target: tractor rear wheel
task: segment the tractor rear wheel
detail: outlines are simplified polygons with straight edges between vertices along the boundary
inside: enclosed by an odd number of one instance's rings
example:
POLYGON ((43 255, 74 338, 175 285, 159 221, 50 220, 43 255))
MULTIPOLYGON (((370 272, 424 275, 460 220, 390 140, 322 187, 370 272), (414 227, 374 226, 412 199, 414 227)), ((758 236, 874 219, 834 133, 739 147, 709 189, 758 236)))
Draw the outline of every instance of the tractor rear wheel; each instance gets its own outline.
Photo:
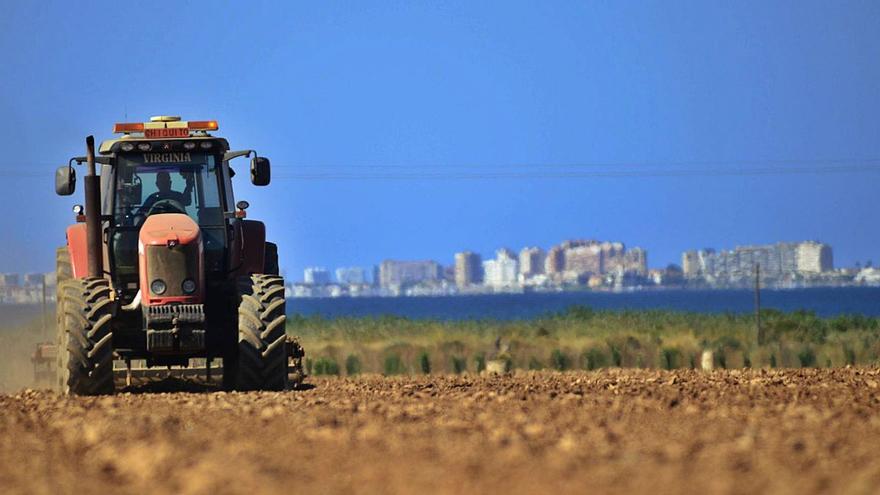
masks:
POLYGON ((285 325, 286 321, 283 279, 279 276, 263 274, 256 274, 238 279, 238 338, 237 355, 235 359, 230 359, 234 381, 234 388, 238 390, 284 390, 287 386, 287 355, 285 347, 286 334, 285 325))
POLYGON ((63 246, 56 249, 56 338, 55 342, 56 346, 56 379, 53 388, 57 391, 63 393, 68 393, 67 383, 69 374, 67 372, 67 333, 64 329, 64 309, 63 298, 61 297, 63 285, 72 278, 72 270, 69 252, 67 246, 63 246))
POLYGON ((100 278, 67 279, 58 285, 58 304, 61 314, 58 324, 59 363, 63 365, 58 368, 59 386, 63 392, 75 395, 95 395, 112 394, 114 390, 113 369, 112 323, 114 302, 110 299, 111 289, 108 280, 100 278))
POLYGON ((66 280, 73 278, 72 272, 72 268, 69 251, 66 245, 56 249, 56 284, 66 280))

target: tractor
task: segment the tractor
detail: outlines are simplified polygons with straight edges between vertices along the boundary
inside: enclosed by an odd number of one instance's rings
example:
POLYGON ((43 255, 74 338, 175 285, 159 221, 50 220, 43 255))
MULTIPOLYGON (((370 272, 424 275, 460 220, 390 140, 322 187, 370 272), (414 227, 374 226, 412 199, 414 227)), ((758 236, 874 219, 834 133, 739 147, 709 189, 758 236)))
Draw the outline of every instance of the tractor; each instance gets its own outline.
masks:
MULTIPOLYGON (((56 194, 64 196, 74 194, 77 174, 73 164, 86 164, 84 183, 84 206, 74 205, 75 223, 66 228, 66 245, 57 249, 57 358, 55 386, 64 393, 76 395, 101 395, 114 393, 119 372, 113 365, 124 361, 127 383, 131 384, 132 360, 144 363, 144 369, 186 369, 196 362, 206 362, 209 381, 212 360, 222 359, 222 385, 227 390, 283 390, 289 386, 289 359, 300 364, 303 349, 285 334, 285 282, 279 275, 277 245, 267 241, 264 223, 246 218, 247 201, 234 201, 232 182, 235 172, 230 163, 235 158, 250 157, 250 181, 259 187, 270 183, 270 161, 253 150, 231 151, 226 139, 211 134, 219 128, 217 121, 185 121, 175 116, 156 116, 145 122, 114 124, 115 138, 101 143, 96 154, 93 136, 86 137, 86 156, 71 158, 55 175, 56 194)), ((300 367, 294 370, 294 380, 304 376, 300 367)))

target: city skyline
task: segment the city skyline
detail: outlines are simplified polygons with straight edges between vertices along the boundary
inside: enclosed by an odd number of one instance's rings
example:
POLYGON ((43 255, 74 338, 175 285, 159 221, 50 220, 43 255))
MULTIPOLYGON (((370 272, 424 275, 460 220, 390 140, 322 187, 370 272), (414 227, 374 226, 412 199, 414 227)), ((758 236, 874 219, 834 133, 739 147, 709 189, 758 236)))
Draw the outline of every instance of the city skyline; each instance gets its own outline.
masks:
MULTIPOLYGON (((772 240, 763 243, 737 242, 729 245, 719 246, 686 247, 676 252, 675 256, 667 260, 655 261, 653 254, 654 250, 647 247, 643 249, 652 254, 652 262, 646 264, 648 268, 665 268, 670 265, 676 265, 683 268, 682 254, 688 251, 713 250, 723 251, 728 250, 732 251, 742 247, 759 246, 782 243, 818 242, 824 244, 833 245, 817 237, 804 237, 805 240, 790 240, 786 241, 772 240)), ((385 257, 382 259, 413 260, 428 260, 435 261, 443 266, 453 266, 455 262, 455 256, 459 253, 467 252, 475 254, 482 259, 487 259, 488 255, 493 255, 500 249, 512 249, 519 254, 519 249, 532 248, 544 249, 548 251, 555 245, 551 243, 543 247, 534 243, 526 243, 520 248, 509 248, 505 246, 496 246, 484 251, 479 251, 475 249, 459 249, 446 256, 434 257, 415 254, 410 256, 385 257)), ((365 270, 366 278, 370 280, 372 276, 371 268, 380 266, 382 261, 364 261, 360 262, 348 261, 337 266, 325 263, 313 263, 306 260, 298 260, 303 269, 320 267, 332 273, 338 268, 359 268, 365 270)), ((880 256, 875 257, 855 258, 850 257, 842 262, 838 252, 839 248, 835 247, 835 260, 839 266, 855 267, 880 261, 880 256)), ((293 281, 302 281, 302 272, 291 271, 282 261, 281 270, 287 272, 293 281)), ((840 251, 848 252, 845 246, 840 251)))
POLYGON ((386 259, 379 263, 336 268, 335 282, 330 280, 332 269, 314 266, 306 267, 303 278, 288 277, 295 283, 316 284, 307 280, 315 270, 327 278, 318 284, 345 283, 339 273, 355 270, 363 274, 360 284, 386 285, 405 282, 410 273, 418 273, 415 279, 448 280, 459 287, 480 284, 503 286, 510 282, 512 275, 502 275, 503 269, 495 263, 514 263, 519 276, 541 275, 571 271, 609 273, 619 268, 645 277, 649 272, 671 268, 681 270, 683 277, 692 279, 705 274, 707 262, 711 268, 708 275, 718 276, 718 272, 728 273, 726 259, 730 257, 748 265, 747 269, 729 269, 732 276, 751 276, 752 262, 759 262, 763 267, 765 278, 794 271, 822 273, 839 268, 853 268, 872 267, 873 260, 868 259, 849 265, 835 264, 831 245, 814 239, 798 241, 779 241, 765 245, 737 244, 731 247, 690 249, 682 250, 676 262, 650 265, 647 261, 649 250, 638 246, 627 248, 623 242, 600 241, 593 239, 568 239, 546 248, 527 245, 517 251, 503 246, 494 251, 495 258, 486 257, 483 253, 465 250, 452 253, 451 260, 421 259, 386 259), (395 264, 394 270, 402 270, 383 283, 377 278, 395 264), (589 259, 590 253, 604 255, 606 261, 589 259), (706 261, 707 255, 718 260, 706 261), (365 276, 372 271, 372 277, 365 276))

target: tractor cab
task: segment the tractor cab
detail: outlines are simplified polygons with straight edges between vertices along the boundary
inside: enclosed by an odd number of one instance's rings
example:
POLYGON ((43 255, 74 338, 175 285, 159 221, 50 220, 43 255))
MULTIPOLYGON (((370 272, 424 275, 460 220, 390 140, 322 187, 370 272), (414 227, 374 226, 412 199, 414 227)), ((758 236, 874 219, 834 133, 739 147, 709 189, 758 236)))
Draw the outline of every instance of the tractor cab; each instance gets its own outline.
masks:
POLYGON ((231 183, 227 179, 231 172, 225 167, 222 154, 199 149, 176 152, 123 152, 117 154, 115 167, 110 171, 111 178, 105 187, 110 199, 108 203, 112 234, 109 249, 119 277, 124 282, 136 281, 138 269, 138 233, 149 216, 173 213, 185 215, 199 226, 209 277, 223 271, 230 264, 226 253, 231 239, 227 239, 228 227, 236 221, 231 183), (226 215, 227 210, 234 215, 226 215))

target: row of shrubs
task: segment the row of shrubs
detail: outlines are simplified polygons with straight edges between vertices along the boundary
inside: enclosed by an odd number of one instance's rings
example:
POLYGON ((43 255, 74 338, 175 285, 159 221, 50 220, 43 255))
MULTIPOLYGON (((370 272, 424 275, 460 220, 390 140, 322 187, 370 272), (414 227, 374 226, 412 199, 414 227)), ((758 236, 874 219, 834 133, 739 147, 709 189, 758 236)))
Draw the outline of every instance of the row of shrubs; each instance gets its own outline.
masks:
POLYGON ((716 366, 726 368, 757 367, 816 367, 877 364, 880 360, 880 319, 858 315, 821 318, 811 312, 801 311, 786 313, 773 310, 762 310, 763 341, 758 343, 752 315, 687 313, 667 311, 596 311, 579 305, 563 312, 531 320, 504 321, 486 320, 448 321, 407 319, 395 316, 329 319, 291 315, 288 320, 288 331, 300 337, 308 356, 306 364, 311 374, 350 375, 361 373, 458 373, 483 371, 487 359, 502 358, 512 369, 597 369, 609 367, 636 367, 669 369, 698 367, 703 350, 714 350, 716 366))
MULTIPOLYGON (((725 338, 735 339, 744 345, 755 344, 754 315, 728 313, 712 314, 654 310, 597 311, 584 306, 573 306, 567 310, 530 320, 499 321, 484 320, 447 321, 424 319, 412 319, 390 315, 375 317, 325 319, 319 316, 306 317, 295 314, 288 316, 288 328, 291 333, 323 341, 380 342, 417 339, 424 340, 448 340, 449 334, 481 340, 492 339, 498 336, 529 338, 564 338, 605 337, 625 333, 666 338, 688 333, 706 340, 725 338)), ((857 314, 823 318, 810 311, 783 312, 772 309, 763 309, 761 315, 765 343, 791 341, 819 344, 832 340, 837 336, 855 332, 877 333, 880 328, 880 318, 857 314)))
MULTIPOLYGON (((379 355, 347 354, 342 360, 335 356, 339 353, 324 349, 318 351, 316 356, 306 358, 305 365, 310 375, 356 375, 362 373, 381 373, 385 375, 480 372, 485 370, 487 358, 505 360, 509 369, 539 370, 548 369, 561 371, 572 370, 595 370, 615 367, 672 369, 699 368, 703 349, 693 347, 661 346, 647 346, 631 341, 620 347, 614 344, 591 346, 580 351, 556 348, 545 354, 532 352, 520 353, 507 353, 497 356, 484 352, 474 354, 446 356, 439 352, 434 355, 427 351, 401 353, 401 345, 395 345, 393 351, 379 355)), ((790 343, 769 345, 747 350, 732 346, 713 349, 714 365, 719 368, 760 368, 835 367, 864 364, 877 364, 876 350, 833 344, 819 345, 790 343)))

